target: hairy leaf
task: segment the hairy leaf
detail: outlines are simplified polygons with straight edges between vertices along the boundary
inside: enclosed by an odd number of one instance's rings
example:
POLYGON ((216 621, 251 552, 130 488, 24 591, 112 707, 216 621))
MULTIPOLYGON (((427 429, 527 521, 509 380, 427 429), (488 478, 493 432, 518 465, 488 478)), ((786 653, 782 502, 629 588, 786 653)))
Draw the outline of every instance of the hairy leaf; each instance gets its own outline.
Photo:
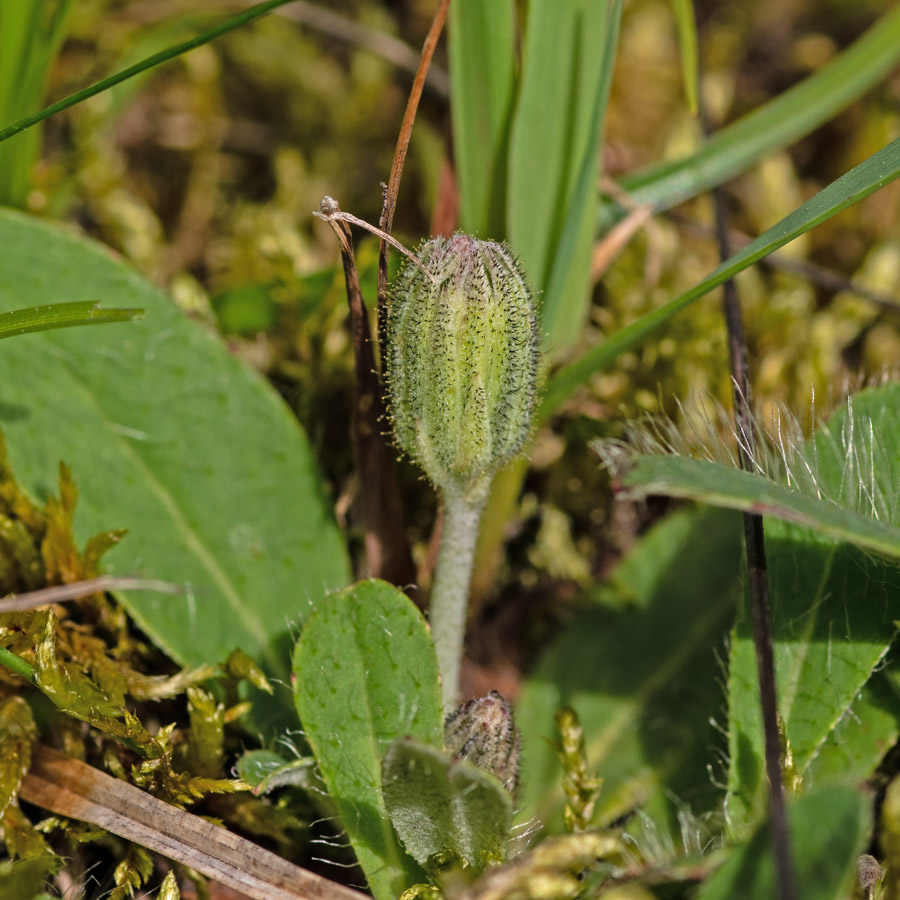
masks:
POLYGON ((696 500, 714 505, 766 515, 812 528, 820 534, 853 543, 862 548, 900 559, 900 528, 842 507, 830 500, 807 496, 763 476, 711 461, 668 456, 637 456, 620 481, 630 494, 638 496, 663 495, 696 500))
MULTIPOLYGON (((896 633, 897 602, 900 597, 900 570, 849 545, 826 540, 805 529, 770 519, 766 525, 766 544, 773 615, 778 710, 783 719, 797 774, 806 779, 815 759, 833 733, 852 712, 860 691, 883 656, 896 633)), ((750 820, 764 811, 767 797, 756 658, 747 610, 736 624, 731 647, 729 685, 729 810, 735 822, 750 820)))
POLYGON ((381 758, 397 735, 411 735, 433 745, 441 745, 443 723, 437 663, 430 633, 421 613, 404 594, 384 582, 369 580, 326 598, 307 620, 294 655, 295 698, 302 725, 326 785, 377 900, 390 900, 424 877, 422 871, 399 846, 382 799, 381 758))
POLYGON ((487 863, 504 860, 512 819, 513 804, 512 796, 493 775, 465 759, 454 760, 445 750, 410 737, 395 739, 384 756, 382 772, 384 802, 394 827, 408 853, 427 870, 434 872, 447 857, 462 862, 475 873, 482 871, 487 863))
MULTIPOLYGON (((862 850, 870 827, 869 800, 852 787, 830 786, 809 793, 797 799, 788 809, 792 853, 796 874, 798 895, 807 900, 842 900, 850 895, 856 871, 856 859, 862 850)), ((772 849, 771 831, 767 823, 757 830, 747 843, 734 849, 724 865, 708 879, 699 892, 697 900, 770 900, 778 895, 772 849)))

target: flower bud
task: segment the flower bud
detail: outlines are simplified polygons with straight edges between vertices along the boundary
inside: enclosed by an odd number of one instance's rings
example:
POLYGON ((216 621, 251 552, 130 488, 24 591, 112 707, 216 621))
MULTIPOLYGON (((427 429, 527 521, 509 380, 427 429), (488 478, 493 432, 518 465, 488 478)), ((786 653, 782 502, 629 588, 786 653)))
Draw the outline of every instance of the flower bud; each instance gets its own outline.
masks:
POLYGON ((520 741, 510 705, 498 691, 492 690, 487 696, 468 701, 446 717, 444 727, 444 740, 446 749, 454 759, 464 758, 495 775, 509 792, 515 793, 518 782, 520 751, 520 741))
POLYGON ((484 493, 494 473, 518 453, 528 436, 535 403, 538 354, 538 326, 533 297, 508 246, 458 233, 449 239, 439 237, 424 244, 416 254, 421 266, 408 262, 392 286, 388 323, 387 368, 396 441, 442 491, 460 495, 484 493))

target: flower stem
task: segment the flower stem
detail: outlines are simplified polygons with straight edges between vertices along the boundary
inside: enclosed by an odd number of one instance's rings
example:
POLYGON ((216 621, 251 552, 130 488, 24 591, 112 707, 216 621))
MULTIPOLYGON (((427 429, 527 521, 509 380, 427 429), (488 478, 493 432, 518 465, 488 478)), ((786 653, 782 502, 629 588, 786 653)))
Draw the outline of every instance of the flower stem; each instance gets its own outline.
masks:
POLYGON ((30 664, 12 652, 5 648, 0 648, 0 664, 18 676, 29 682, 34 683, 35 675, 35 670, 30 664))
POLYGON ((442 681, 442 695, 445 712, 456 707, 470 583, 481 515, 486 501, 487 490, 476 495, 447 492, 443 493, 444 515, 439 553, 432 592, 429 617, 442 681))

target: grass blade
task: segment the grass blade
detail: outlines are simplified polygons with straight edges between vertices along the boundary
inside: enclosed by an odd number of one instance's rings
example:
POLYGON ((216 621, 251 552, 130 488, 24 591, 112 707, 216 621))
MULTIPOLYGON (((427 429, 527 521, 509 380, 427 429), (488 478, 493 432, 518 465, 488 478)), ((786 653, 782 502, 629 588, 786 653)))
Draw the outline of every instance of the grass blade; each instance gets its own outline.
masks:
MULTIPOLYGON (((42 100, 48 71, 61 45, 73 0, 20 0, 16 3, 0 4, 0 123, 17 118, 37 106, 42 100)), ((0 149, 0 205, 23 206, 31 186, 31 169, 41 151, 41 134, 38 130, 20 138, 0 149)))
POLYGON ((214 39, 251 21, 290 1, 291 0, 266 0, 238 14, 186 41, 151 56, 115 74, 110 76, 0 130, 0 143, 17 134, 62 111, 127 80, 132 77, 207 43, 214 39))
POLYGON ((588 0, 571 0, 563 5, 554 0, 531 0, 524 41, 520 91, 511 134, 507 207, 507 235, 515 253, 520 255, 534 289, 544 292, 551 283, 555 252, 569 220, 579 223, 568 279, 556 278, 567 285, 567 293, 559 293, 560 283, 544 296, 545 347, 560 348, 579 323, 569 323, 561 313, 561 304, 583 308, 588 288, 590 251, 597 200, 594 187, 581 197, 577 192, 585 158, 589 155, 591 181, 597 172, 597 144, 602 114, 596 108, 605 102, 603 49, 606 45, 607 19, 611 4, 588 0))
MULTIPOLYGON (((699 151, 685 158, 648 167, 623 179, 621 185, 638 205, 650 205, 656 211, 665 210, 735 176, 766 155, 789 145, 822 124, 885 77, 900 62, 900 6, 895 6, 861 37, 829 64, 765 105, 712 135, 699 151)), ((600 227, 605 230, 620 216, 616 202, 607 199, 601 209, 600 227)))
POLYGON ((451 108, 455 157, 460 199, 460 223, 463 230, 481 237, 499 240, 506 237, 505 216, 508 143, 515 88, 515 12, 512 0, 454 0, 450 7, 449 50, 451 86, 453 101, 451 108))
POLYGON ((72 326, 100 324, 129 321, 142 318, 144 313, 142 309, 102 308, 94 301, 83 301, 40 306, 0 313, 0 339, 28 333, 72 326))
POLYGON ((693 8, 691 0, 671 0, 672 7, 679 35, 682 65, 682 75, 685 96, 689 110, 695 116, 698 112, 698 85, 699 79, 698 38, 693 8))
POLYGON ((590 137, 586 144, 560 238, 554 249, 551 269, 542 304, 542 324, 544 331, 544 346, 553 354, 562 353, 575 340, 581 329, 589 301, 589 272, 594 229, 592 225, 596 210, 594 185, 598 174, 598 148, 610 88, 623 4, 622 0, 614 0, 611 6, 602 58, 602 67, 589 129, 590 137))
POLYGON ((545 419, 594 373, 608 366, 622 353, 634 346, 690 304, 741 271, 900 176, 900 137, 832 183, 723 263, 695 287, 627 326, 577 360, 561 369, 548 383, 539 412, 539 420, 545 419))

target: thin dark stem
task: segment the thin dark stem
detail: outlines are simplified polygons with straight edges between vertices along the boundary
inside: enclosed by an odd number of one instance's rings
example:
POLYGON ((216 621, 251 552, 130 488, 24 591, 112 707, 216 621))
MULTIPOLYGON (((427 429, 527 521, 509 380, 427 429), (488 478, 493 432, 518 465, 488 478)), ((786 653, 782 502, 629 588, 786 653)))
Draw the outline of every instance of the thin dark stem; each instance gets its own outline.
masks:
POLYGON ((359 474, 365 549, 369 573, 401 587, 415 582, 415 571, 407 538, 393 455, 383 435, 385 413, 382 388, 376 367, 368 315, 362 296, 349 227, 346 222, 335 218, 327 218, 340 244, 350 315, 350 328, 355 364, 355 400, 351 427, 356 465, 359 474))
MULTIPOLYGON (((776 679, 774 657, 774 640, 762 516, 744 512, 743 517, 746 554, 748 563, 750 611, 757 666, 764 737, 765 764, 769 783, 773 845, 778 895, 779 900, 796 900, 795 880, 782 779, 781 752, 778 725, 776 679)), ((723 304, 728 336, 736 424, 742 439, 738 442, 741 467, 752 471, 751 455, 755 453, 755 432, 752 424, 749 366, 742 313, 735 282, 731 279, 725 282, 723 304)), ((731 254, 724 201, 721 190, 713 190, 717 237, 721 259, 726 260, 731 254)))

